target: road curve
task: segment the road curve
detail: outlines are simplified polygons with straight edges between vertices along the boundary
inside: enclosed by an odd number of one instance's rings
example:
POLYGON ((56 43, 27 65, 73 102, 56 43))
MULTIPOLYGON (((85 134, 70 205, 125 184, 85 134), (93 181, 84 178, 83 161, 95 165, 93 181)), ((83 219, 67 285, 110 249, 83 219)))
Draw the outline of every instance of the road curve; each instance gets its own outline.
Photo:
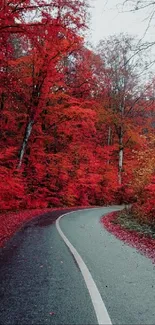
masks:
MULTIPOLYGON (((97 318, 98 324, 112 325, 111 321, 106 308, 99 291, 93 279, 89 270, 81 257, 75 248, 69 241, 62 231, 59 223, 62 218, 66 216, 66 214, 61 216, 56 220, 56 226, 59 233, 62 238, 74 257, 79 267, 84 279, 91 298, 97 318)), ((66 213, 69 214, 71 213, 66 213)))
MULTIPOLYGON (((52 213, 47 216, 30 223, 8 243, 7 247, 1 251, 0 258, 1 265, 0 272, 1 287, 0 292, 1 298, 0 321, 0 325, 35 324, 97 324, 98 320, 92 302, 89 292, 81 272, 70 252, 57 230, 56 225, 52 223, 52 213)), ((117 209, 117 207, 102 208, 78 211, 65 215, 59 222, 60 229, 68 240, 76 250, 88 268, 103 300, 113 325, 116 324, 155 324, 155 269, 150 260, 140 254, 134 249, 124 244, 106 231, 99 222, 102 215, 117 209)), ((62 214, 59 210, 57 217, 62 214)))

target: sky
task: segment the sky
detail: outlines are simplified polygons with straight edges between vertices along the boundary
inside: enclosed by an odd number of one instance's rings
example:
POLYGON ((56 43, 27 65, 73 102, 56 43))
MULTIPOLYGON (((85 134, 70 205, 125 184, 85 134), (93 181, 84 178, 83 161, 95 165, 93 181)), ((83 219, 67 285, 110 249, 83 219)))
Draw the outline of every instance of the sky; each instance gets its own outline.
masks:
MULTIPOLYGON (((121 5, 123 2, 123 0, 90 0, 92 8, 90 11, 92 18, 91 16, 90 33, 88 39, 93 45, 96 45, 100 39, 104 39, 114 34, 118 34, 122 32, 137 36, 138 38, 142 38, 144 35, 148 25, 148 19, 146 19, 149 13, 145 10, 136 11, 135 13, 132 12, 122 12, 121 5)), ((150 27, 145 36, 145 40, 150 41, 155 41, 155 27, 150 27)), ((130 10, 129 9, 130 6, 126 7, 126 11, 130 10)))

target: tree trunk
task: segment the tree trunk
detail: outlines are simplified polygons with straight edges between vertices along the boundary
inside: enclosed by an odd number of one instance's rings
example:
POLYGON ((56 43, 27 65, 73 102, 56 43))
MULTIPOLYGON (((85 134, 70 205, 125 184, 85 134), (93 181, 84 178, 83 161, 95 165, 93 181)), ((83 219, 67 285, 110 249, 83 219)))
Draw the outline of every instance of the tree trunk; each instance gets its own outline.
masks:
POLYGON ((119 142, 119 155, 118 170, 118 177, 119 185, 123 184, 122 183, 122 176, 123 160, 123 156, 124 152, 123 145, 123 133, 122 126, 120 127, 119 142))
POLYGON ((1 111, 3 111, 4 107, 5 94, 2 92, 1 97, 0 110, 1 111))
MULTIPOLYGON (((110 126, 109 125, 108 134, 108 141, 107 142, 108 146, 110 146, 112 141, 112 131, 110 126)), ((109 166, 110 161, 108 157, 107 163, 109 166)))
POLYGON ((19 162, 17 167, 19 170, 22 164, 23 158, 27 144, 27 143, 32 131, 32 127, 34 123, 34 121, 32 120, 30 121, 29 121, 26 127, 25 135, 23 141, 20 151, 19 156, 19 162))
POLYGON ((108 134, 108 145, 111 145, 111 141, 112 131, 110 126, 109 125, 108 134))

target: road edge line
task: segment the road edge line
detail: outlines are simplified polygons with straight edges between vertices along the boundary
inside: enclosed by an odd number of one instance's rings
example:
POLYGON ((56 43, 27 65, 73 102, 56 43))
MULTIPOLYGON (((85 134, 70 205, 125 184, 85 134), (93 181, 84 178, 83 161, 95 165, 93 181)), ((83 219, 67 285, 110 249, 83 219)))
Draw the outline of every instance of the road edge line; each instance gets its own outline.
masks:
POLYGON ((75 248, 70 242, 63 232, 62 231, 60 227, 59 221, 65 216, 71 214, 82 211, 94 210, 95 209, 101 209, 99 208, 89 208, 91 209, 78 210, 61 215, 56 221, 56 226, 57 230, 65 243, 73 255, 77 263, 82 274, 88 290, 95 312, 98 322, 99 325, 112 325, 112 323, 107 310, 103 301, 101 295, 93 278, 88 268, 80 255, 75 248))

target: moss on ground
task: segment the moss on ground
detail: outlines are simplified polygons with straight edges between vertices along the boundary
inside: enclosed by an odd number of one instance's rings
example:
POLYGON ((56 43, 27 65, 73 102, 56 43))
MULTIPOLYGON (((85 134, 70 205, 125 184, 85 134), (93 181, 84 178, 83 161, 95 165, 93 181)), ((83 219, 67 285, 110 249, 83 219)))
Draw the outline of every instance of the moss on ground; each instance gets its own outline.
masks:
POLYGON ((155 226, 152 226, 145 223, 140 223, 131 213, 126 211, 123 211, 111 222, 115 224, 120 224, 122 228, 137 232, 138 232, 143 235, 147 237, 150 237, 155 239, 155 226))

